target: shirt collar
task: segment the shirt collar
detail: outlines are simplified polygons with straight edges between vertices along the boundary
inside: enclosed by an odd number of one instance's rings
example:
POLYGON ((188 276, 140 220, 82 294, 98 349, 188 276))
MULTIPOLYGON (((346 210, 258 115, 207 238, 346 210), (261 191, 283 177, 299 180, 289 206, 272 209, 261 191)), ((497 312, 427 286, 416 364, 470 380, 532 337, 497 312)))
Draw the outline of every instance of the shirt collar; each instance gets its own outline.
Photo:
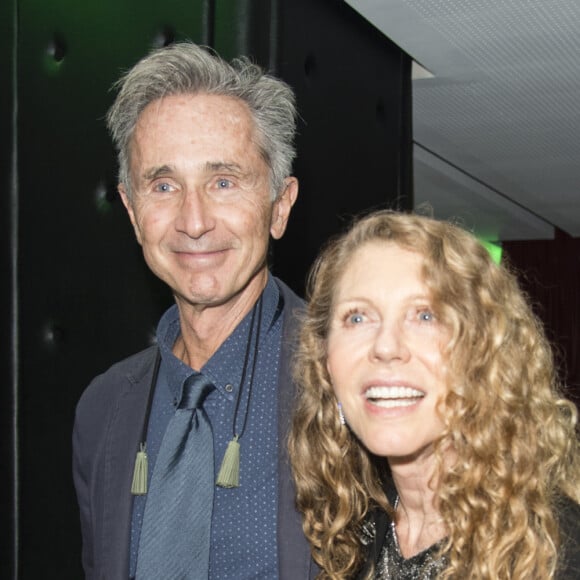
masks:
MULTIPOLYGON (((230 335, 200 370, 205 375, 213 382, 217 390, 228 399, 234 399, 239 391, 252 313, 251 309, 230 335)), ((174 344, 180 333, 179 312, 177 306, 173 305, 165 313, 160 320, 157 330, 157 341, 172 397, 176 401, 180 400, 184 381, 196 371, 187 365, 173 354, 172 349, 174 344)), ((277 285, 272 276, 268 274, 268 280, 262 295, 262 318, 259 330, 260 336, 260 343, 268 339, 268 335, 279 319, 283 306, 283 301, 277 285)), ((253 353, 250 351, 249 364, 251 364, 253 353)), ((246 373, 246 381, 250 378, 246 373)))

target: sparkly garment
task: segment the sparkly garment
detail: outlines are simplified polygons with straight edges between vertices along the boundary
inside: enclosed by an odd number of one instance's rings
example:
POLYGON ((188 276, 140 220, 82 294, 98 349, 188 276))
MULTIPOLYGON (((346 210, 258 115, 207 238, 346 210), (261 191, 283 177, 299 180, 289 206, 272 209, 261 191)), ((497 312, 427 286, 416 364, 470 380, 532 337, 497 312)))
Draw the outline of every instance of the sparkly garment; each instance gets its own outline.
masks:
POLYGON ((436 579, 438 574, 446 567, 446 558, 437 558, 436 555, 440 542, 407 559, 402 556, 400 551, 395 529, 394 523, 391 523, 386 534, 383 546, 375 570, 375 580, 431 580, 436 579))

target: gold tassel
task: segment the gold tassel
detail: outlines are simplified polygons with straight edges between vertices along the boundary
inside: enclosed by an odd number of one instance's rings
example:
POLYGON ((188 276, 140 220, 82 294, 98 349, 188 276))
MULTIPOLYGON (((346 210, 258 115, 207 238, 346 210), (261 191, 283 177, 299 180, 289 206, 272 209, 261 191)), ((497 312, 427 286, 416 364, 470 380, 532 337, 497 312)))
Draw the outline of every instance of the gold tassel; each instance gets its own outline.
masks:
POLYGON ((140 443, 140 449, 137 453, 136 458, 132 483, 131 492, 134 495, 146 495, 147 491, 148 460, 145 443, 140 443))
POLYGON ((232 488, 239 487, 240 459, 240 445, 238 442, 238 435, 236 435, 228 444, 217 479, 216 484, 221 487, 228 488, 232 488))

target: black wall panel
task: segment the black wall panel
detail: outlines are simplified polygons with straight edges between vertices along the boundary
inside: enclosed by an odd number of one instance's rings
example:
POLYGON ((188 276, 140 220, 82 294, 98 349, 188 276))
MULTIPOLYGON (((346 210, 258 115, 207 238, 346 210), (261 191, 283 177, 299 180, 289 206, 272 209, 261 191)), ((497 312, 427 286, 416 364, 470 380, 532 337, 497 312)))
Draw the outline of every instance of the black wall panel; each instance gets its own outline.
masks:
POLYGON ((213 40, 212 46, 226 59, 230 59, 241 54, 246 55, 269 70, 275 70, 276 64, 276 50, 278 42, 277 22, 279 6, 289 0, 217 0, 214 4, 213 40))
POLYGON ((102 118, 112 100, 111 82, 152 47, 185 38, 213 46, 227 58, 243 52, 282 76, 296 89, 301 117, 296 168, 302 191, 286 238, 273 249, 274 270, 300 292, 307 267, 322 241, 342 224, 343 217, 377 204, 410 207, 410 172, 409 59, 339 0, 167 0, 163 3, 145 0, 75 2, 64 0, 8 0, 0 3, 1 44, 0 171, 2 182, 0 242, 1 277, 0 362, 4 380, 0 402, 2 466, 18 466, 0 471, 4 492, 0 495, 1 525, 13 542, 0 542, 0 577, 81 579, 78 515, 71 479, 71 434, 74 406, 88 381, 115 361, 148 345, 160 314, 171 301, 170 293, 148 272, 115 189, 115 158, 102 118), (14 493, 5 493, 15 475, 19 483, 14 493))
POLYGON ((17 474, 15 467, 16 456, 14 452, 16 441, 15 435, 17 415, 16 408, 17 376, 16 359, 17 337, 15 332, 17 310, 15 306, 16 237, 17 189, 15 163, 16 147, 14 141, 16 137, 16 85, 15 78, 16 66, 16 0, 4 0, 0 5, 0 89, 0 192, 0 292, 0 370, 2 378, 0 389, 0 488, 0 532, 3 539, 0 543, 0 578, 9 578, 13 576, 16 545, 15 539, 17 499, 14 481, 17 474))
POLYGON ((374 207, 412 208, 411 174, 411 123, 410 58, 375 29, 355 11, 343 2, 323 0, 294 0, 281 3, 278 16, 279 34, 277 71, 296 89, 301 117, 299 125, 298 158, 295 167, 301 186, 301 192, 290 222, 289 230, 276 249, 274 269, 296 288, 302 288, 304 279, 300 264, 310 264, 323 242, 350 221, 351 216, 374 207))

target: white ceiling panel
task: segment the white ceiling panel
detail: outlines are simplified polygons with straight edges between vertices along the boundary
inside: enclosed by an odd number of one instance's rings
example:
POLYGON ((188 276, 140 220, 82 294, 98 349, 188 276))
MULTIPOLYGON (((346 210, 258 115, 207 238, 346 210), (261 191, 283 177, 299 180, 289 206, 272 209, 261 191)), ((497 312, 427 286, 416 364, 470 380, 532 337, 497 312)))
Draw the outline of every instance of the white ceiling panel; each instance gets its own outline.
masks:
POLYGON ((580 0, 346 0, 359 12, 435 76, 413 81, 414 139, 421 157, 415 157, 415 195, 417 203, 430 197, 436 214, 446 218, 464 212, 471 206, 473 226, 477 231, 489 228, 489 220, 496 219, 500 239, 530 239, 552 237, 554 225, 573 236, 580 236, 580 0), (456 170, 466 177, 459 179, 448 178, 456 170), (490 200, 488 208, 481 207, 482 195, 490 200), (478 185, 475 189, 466 183, 467 178, 478 185), (425 156, 430 156, 432 163, 425 163, 425 156))

